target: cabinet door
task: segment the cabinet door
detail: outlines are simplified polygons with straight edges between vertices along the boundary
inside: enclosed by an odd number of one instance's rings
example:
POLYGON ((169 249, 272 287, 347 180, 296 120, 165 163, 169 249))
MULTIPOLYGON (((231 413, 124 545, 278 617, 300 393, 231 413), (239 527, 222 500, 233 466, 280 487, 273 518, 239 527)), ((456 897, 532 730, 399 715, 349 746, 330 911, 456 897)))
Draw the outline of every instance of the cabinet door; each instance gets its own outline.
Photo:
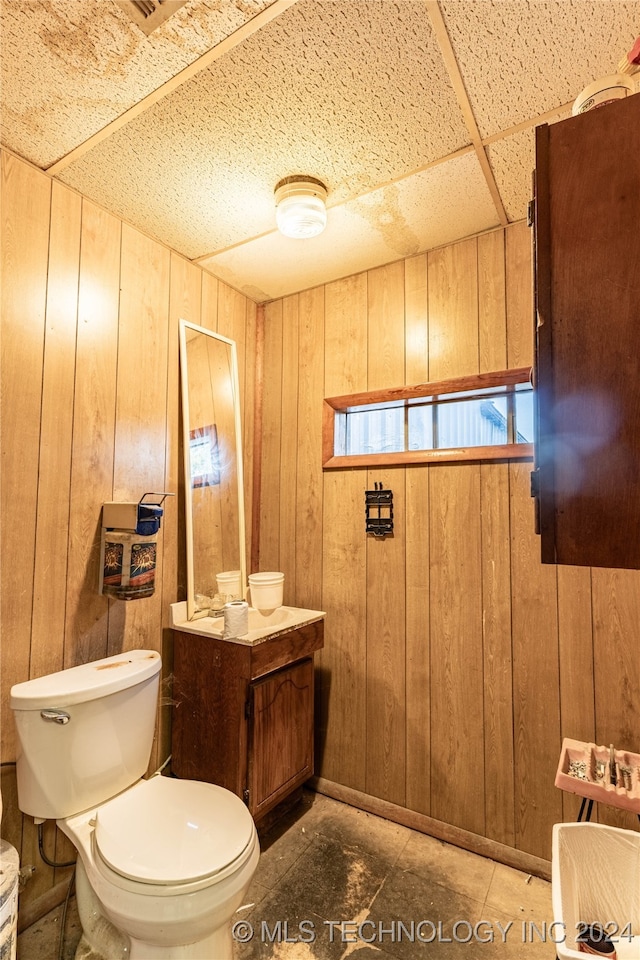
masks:
POLYGON ((536 391, 539 432, 537 463, 542 555, 543 562, 598 566, 640 568, 640 225, 640 96, 636 95, 558 123, 539 127, 536 133, 536 290, 537 324, 536 391))
POLYGON ((258 818, 313 774, 313 659, 306 659, 294 665, 271 674, 250 685, 249 727, 248 806, 253 815, 258 818))

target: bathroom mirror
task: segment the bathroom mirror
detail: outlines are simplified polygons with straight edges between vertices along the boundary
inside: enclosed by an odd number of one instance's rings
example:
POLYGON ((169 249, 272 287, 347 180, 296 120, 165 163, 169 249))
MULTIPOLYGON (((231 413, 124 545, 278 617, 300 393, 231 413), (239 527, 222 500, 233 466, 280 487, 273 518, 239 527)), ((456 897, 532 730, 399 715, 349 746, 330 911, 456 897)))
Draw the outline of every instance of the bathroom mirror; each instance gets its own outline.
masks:
POLYGON ((181 319, 179 325, 184 454, 187 574, 187 614, 189 619, 208 615, 213 597, 218 593, 216 575, 240 570, 240 593, 244 595, 246 584, 245 530, 239 384, 236 343, 224 336, 181 319))

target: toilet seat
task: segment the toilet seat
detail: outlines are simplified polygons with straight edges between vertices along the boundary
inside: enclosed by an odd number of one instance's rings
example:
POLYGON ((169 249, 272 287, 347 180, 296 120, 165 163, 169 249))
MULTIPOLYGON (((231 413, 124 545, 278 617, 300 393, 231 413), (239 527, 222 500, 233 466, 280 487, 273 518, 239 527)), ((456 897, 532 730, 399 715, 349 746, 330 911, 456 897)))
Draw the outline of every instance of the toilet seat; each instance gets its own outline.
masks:
POLYGON ((221 787, 208 783, 156 776, 140 782, 98 808, 96 812, 94 836, 95 848, 108 868, 125 879, 152 885, 172 885, 189 884, 209 878, 215 883, 216 875, 227 875, 237 862, 242 861, 254 838, 255 832, 253 820, 246 807, 236 795, 221 787))

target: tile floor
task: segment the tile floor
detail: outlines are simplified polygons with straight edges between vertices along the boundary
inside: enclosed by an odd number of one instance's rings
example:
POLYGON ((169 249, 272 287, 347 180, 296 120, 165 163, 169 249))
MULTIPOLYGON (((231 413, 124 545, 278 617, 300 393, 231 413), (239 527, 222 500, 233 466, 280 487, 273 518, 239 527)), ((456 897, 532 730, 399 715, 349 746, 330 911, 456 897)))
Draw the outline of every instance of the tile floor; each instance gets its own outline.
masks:
MULTIPOLYGON (((540 936, 552 921, 550 884, 317 794, 305 790, 302 802, 261 839, 262 856, 244 906, 237 912, 234 960, 410 960, 415 957, 439 960, 554 960, 556 953, 549 934, 545 943, 540 936)), ((58 908, 18 937, 18 960, 57 960, 62 908, 58 908)), ((63 960, 72 960, 81 931, 72 898, 66 920, 63 960)))

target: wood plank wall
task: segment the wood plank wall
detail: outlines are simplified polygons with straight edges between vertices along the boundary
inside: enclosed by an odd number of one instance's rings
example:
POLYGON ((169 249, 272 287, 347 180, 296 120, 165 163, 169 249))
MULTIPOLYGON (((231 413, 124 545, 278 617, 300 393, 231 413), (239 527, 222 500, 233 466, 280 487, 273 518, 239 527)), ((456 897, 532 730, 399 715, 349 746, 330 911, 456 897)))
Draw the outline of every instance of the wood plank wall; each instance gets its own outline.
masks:
MULTIPOLYGON (((322 397, 531 363, 531 283, 529 231, 518 225, 272 302, 265 308, 261 453, 260 568, 285 570, 285 602, 327 610, 326 647, 319 659, 319 774, 329 780, 548 859, 551 823, 576 817, 578 802, 551 785, 563 735, 640 750, 640 663, 635 632, 640 621, 640 573, 543 566, 538 561, 526 464, 439 465, 373 470, 320 470, 322 397), (395 491, 395 537, 378 543, 364 535, 364 491, 379 479, 395 491)), ((39 859, 34 828, 18 814, 13 767, 15 744, 7 691, 14 682, 143 644, 162 651, 170 672, 168 604, 183 594, 181 501, 167 503, 155 597, 125 605, 97 596, 100 508, 103 500, 136 498, 149 487, 180 491, 177 318, 185 317, 237 340, 243 395, 247 532, 251 533, 257 333, 255 305, 223 283, 8 153, 2 152, 2 742, 3 836, 19 849, 22 863, 38 865, 21 898, 25 905, 59 880, 39 859)), ((168 704, 161 713, 152 766, 168 754, 168 704)), ((44 843, 60 859, 70 852, 49 823, 44 843)), ((633 817, 600 810, 606 821, 633 827, 633 817)))
MULTIPOLYGON (((182 488, 179 419, 178 319, 184 317, 237 340, 245 448, 247 528, 250 535, 256 324, 256 305, 217 279, 7 152, 2 152, 2 751, 3 837, 18 849, 22 863, 38 867, 21 897, 22 907, 42 895, 60 879, 39 857, 32 819, 19 815, 15 786, 15 738, 8 693, 11 684, 135 647, 155 648, 164 654, 164 706, 160 711, 151 768, 155 769, 169 753, 171 643, 168 604, 185 597, 183 503, 180 496, 167 500, 160 536, 155 596, 126 604, 98 595, 100 517, 103 500, 137 500, 146 490, 178 492, 182 488)), ((74 852, 48 822, 44 842, 49 855, 65 860, 74 852)))
MULTIPOLYGON (((555 789, 553 782, 563 736, 640 750, 640 658, 637 652, 637 626, 640 621, 640 573, 541 565, 529 489, 530 463, 463 464, 321 471, 321 402, 323 397, 526 365, 532 362, 531 236, 525 224, 518 224, 272 302, 265 307, 265 367, 260 548, 260 568, 285 571, 285 603, 326 610, 326 646, 318 660, 318 776, 548 860, 553 822, 576 819, 579 801, 555 789), (364 533, 364 491, 378 481, 394 490, 394 537, 379 542, 364 533)), ((637 828, 634 817, 600 807, 601 820, 637 828)))

